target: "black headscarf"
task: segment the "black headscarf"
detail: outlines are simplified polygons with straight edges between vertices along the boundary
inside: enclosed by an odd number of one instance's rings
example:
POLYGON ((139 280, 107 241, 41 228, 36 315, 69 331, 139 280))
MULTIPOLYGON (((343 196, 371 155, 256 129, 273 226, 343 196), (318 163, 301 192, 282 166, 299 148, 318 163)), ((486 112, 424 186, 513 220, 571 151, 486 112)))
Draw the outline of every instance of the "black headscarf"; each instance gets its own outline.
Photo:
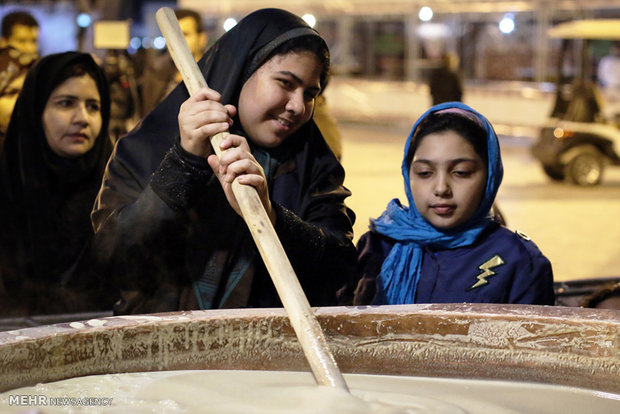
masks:
POLYGON ((107 83, 104 73, 88 53, 67 52, 45 56, 29 71, 15 106, 8 129, 4 148, 0 157, 0 209, 2 213, 2 253, 5 257, 1 264, 6 286, 9 266, 5 260, 13 262, 15 279, 66 283, 73 265, 89 243, 93 232, 90 222, 90 212, 112 147, 107 133, 110 114, 110 101, 107 83), (88 153, 77 158, 64 158, 54 153, 47 142, 44 132, 42 118, 46 104, 53 91, 66 80, 75 75, 69 68, 79 65, 95 80, 100 96, 102 125, 93 147, 88 153))

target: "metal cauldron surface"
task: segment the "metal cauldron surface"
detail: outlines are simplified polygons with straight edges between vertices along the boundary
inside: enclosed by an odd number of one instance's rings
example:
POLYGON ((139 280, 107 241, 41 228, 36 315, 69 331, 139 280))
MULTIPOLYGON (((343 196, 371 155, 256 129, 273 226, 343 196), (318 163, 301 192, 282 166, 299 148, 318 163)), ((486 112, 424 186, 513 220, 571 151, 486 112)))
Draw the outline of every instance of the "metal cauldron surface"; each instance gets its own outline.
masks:
MULTIPOLYGON (((496 379, 572 386, 620 394, 620 311, 543 306, 474 304, 430 304, 397 306, 316 308, 316 313, 338 365, 343 372, 449 378, 496 379)), ((283 309, 237 309, 230 310, 193 311, 129 316, 116 316, 30 328, 0 333, 0 392, 24 386, 87 375, 147 371, 194 369, 232 369, 309 371, 307 363, 283 309)))

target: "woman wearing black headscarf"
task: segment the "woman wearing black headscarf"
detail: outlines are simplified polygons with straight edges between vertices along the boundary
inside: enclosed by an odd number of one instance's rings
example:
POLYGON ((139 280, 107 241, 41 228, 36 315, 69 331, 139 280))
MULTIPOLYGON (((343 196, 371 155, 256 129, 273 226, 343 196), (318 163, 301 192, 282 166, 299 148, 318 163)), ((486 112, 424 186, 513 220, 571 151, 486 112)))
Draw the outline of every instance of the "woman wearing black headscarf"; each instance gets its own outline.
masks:
POLYGON ((231 178, 256 187, 311 305, 335 304, 337 289, 344 284, 351 273, 355 260, 352 232, 353 213, 343 203, 350 193, 343 185, 344 172, 311 118, 315 99, 325 82, 329 65, 328 49, 323 39, 300 18, 284 10, 264 9, 251 14, 219 39, 201 59, 199 65, 209 87, 190 98, 184 85, 180 85, 145 119, 139 128, 120 140, 108 166, 93 214, 97 242, 110 266, 109 272, 125 292, 117 313, 131 313, 194 309, 280 306, 278 296, 243 220, 235 211, 235 201, 229 190, 231 178), (209 148, 209 136, 228 129, 231 134, 225 143, 227 159, 219 163, 209 148))
POLYGON ((93 232, 89 217, 111 149, 107 131, 109 116, 109 95, 104 73, 87 53, 67 52, 43 57, 28 73, 14 109, 8 129, 5 145, 0 158, 1 235, 0 240, 0 314, 4 316, 78 312, 111 308, 115 298, 96 278, 90 255, 93 232))

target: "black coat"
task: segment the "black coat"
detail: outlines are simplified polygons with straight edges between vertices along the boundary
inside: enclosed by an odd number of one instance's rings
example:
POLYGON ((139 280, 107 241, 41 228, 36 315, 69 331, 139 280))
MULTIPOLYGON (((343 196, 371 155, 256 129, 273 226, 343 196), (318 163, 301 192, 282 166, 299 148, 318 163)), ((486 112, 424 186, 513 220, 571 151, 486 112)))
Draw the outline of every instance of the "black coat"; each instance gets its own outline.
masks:
POLYGON ((433 105, 435 105, 446 102, 462 101, 463 91, 462 81, 458 73, 446 67, 442 66, 433 70, 429 77, 429 87, 433 105))
MULTIPOLYGON (((118 313, 135 313, 221 307, 280 307, 279 299, 245 224, 229 205, 219 182, 204 159, 185 152, 178 143, 177 116, 180 106, 189 96, 184 86, 180 84, 143 122, 137 129, 119 140, 104 177, 104 182, 92 215, 100 251, 119 287, 124 290, 124 301, 118 309, 118 313), (198 286, 210 285, 213 295, 205 302, 195 293, 198 286)), ((350 278, 355 261, 355 250, 352 240, 353 213, 345 206, 344 199, 351 194, 343 185, 344 170, 326 144, 313 121, 309 121, 276 149, 253 148, 253 153, 266 171, 272 201, 277 215, 276 231, 312 305, 336 304, 336 291, 350 278)), ((243 82, 266 60, 268 52, 291 36, 318 35, 296 16, 280 10, 266 9, 251 14, 221 38, 200 60, 199 65, 209 86, 221 93, 223 103, 236 104, 243 82)), ((237 134, 244 135, 243 130, 233 130, 237 134)))

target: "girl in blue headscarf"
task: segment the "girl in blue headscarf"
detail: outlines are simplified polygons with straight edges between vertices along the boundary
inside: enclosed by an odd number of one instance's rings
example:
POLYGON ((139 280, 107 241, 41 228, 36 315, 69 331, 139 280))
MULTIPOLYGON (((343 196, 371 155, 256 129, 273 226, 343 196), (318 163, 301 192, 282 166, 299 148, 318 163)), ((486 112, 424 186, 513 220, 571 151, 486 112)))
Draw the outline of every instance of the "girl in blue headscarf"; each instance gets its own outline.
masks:
POLYGON ((553 276, 550 262, 524 233, 511 231, 499 224, 490 213, 503 176, 503 170, 497 136, 488 120, 470 107, 458 102, 450 102, 434 106, 417 120, 406 142, 402 170, 409 207, 401 204, 398 199, 392 200, 379 218, 371 221, 369 230, 358 242, 357 280, 343 291, 344 300, 352 295, 354 304, 462 303, 484 303, 554 304, 553 276))

